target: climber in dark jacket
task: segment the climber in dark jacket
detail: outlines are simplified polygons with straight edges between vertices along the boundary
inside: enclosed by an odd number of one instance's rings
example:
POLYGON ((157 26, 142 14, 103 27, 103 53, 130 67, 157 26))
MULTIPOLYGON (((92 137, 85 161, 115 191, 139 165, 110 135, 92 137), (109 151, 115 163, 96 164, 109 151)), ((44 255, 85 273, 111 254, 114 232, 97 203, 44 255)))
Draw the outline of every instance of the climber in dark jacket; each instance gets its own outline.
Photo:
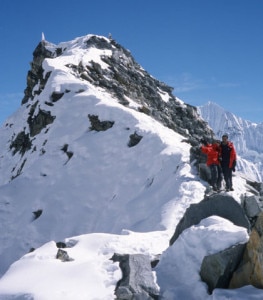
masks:
POLYGON ((236 151, 234 147, 233 143, 228 140, 228 136, 229 135, 225 134, 222 137, 222 141, 220 145, 220 149, 219 153, 221 162, 221 165, 223 173, 226 186, 226 191, 230 191, 229 190, 233 191, 232 175, 232 171, 235 172, 236 162, 236 151))

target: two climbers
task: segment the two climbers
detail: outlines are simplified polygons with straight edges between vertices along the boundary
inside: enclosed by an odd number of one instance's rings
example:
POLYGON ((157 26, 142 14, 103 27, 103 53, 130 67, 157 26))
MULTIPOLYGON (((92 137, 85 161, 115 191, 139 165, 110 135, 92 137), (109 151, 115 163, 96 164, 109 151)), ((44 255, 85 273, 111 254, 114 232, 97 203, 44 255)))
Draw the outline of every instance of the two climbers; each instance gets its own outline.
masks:
POLYGON ((211 145, 204 139, 200 139, 202 144, 201 149, 202 152, 207 155, 207 165, 210 169, 211 173, 211 184, 214 191, 220 191, 222 182, 222 173, 224 178, 226 189, 226 191, 233 191, 232 172, 235 172, 236 160, 236 152, 233 143, 228 140, 228 135, 224 134, 222 137, 222 141, 216 139, 211 145))

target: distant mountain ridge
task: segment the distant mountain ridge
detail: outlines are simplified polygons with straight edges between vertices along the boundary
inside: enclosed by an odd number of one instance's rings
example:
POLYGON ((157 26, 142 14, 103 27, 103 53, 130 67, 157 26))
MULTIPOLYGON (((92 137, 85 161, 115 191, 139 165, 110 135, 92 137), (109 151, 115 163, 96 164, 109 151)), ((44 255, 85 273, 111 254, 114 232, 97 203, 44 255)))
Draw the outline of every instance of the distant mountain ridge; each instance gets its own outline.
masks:
MULTIPOLYGON (((228 133, 230 139, 234 144, 236 149, 239 156, 256 166, 250 164, 247 165, 245 161, 242 163, 246 164, 246 168, 250 165, 250 168, 255 169, 250 172, 256 175, 254 178, 259 181, 262 181, 263 175, 263 123, 258 124, 248 121, 236 116, 232 113, 219 106, 218 104, 212 102, 208 102, 207 104, 198 107, 199 112, 202 117, 208 124, 214 132, 216 137, 220 139, 224 133, 228 133)), ((240 168, 242 168, 242 164, 240 163, 240 168)))

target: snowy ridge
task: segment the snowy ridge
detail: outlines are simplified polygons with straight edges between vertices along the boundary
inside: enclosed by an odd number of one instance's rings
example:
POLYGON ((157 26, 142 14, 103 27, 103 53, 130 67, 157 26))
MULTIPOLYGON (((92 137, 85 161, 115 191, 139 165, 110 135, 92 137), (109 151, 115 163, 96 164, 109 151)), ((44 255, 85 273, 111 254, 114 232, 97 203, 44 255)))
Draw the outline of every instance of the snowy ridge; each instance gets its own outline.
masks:
MULTIPOLYGON (((90 73, 83 75, 87 80, 83 80, 72 66, 92 65, 111 70, 102 58, 112 55, 107 44, 109 40, 105 38, 105 48, 94 46, 87 51, 86 43, 93 35, 88 35, 57 46, 49 43, 46 46, 54 57, 45 59, 42 64, 44 77, 34 86, 32 98, 28 98, 18 111, 10 117, 0 129, 0 213, 1 217, 0 256, 0 299, 69 300, 111 300, 115 298, 114 291, 121 274, 118 264, 110 260, 114 253, 140 253, 153 257, 163 254, 154 274, 162 299, 235 299, 237 294, 239 299, 262 299, 262 293, 251 286, 235 290, 215 290, 212 296, 208 294, 206 284, 201 281, 199 273, 201 261, 205 255, 217 252, 233 245, 246 243, 249 237, 246 229, 235 225, 226 219, 214 216, 205 219, 184 231, 173 246, 169 248, 169 241, 178 223, 189 206, 202 200, 207 186, 200 178, 190 160, 190 145, 184 136, 167 127, 150 115, 138 110, 136 98, 129 98, 129 105, 122 105, 117 97, 89 79, 90 73), (111 121, 113 126, 103 131, 90 130, 91 124, 89 115, 98 116, 100 121, 111 121), (59 242, 66 243, 70 261, 62 262, 56 258, 59 242), (34 127, 34 137, 30 136, 32 122, 38 126, 45 116, 49 121, 38 133, 34 127), (130 136, 136 134, 142 138, 136 146, 129 146, 130 136), (54 91, 62 98, 51 101, 54 91), (61 56, 55 56, 58 48, 63 49, 61 56)), ((246 181, 239 176, 234 176, 235 191, 230 193, 239 204, 245 191, 246 181)), ((159 106, 173 101, 169 96, 169 92, 164 86, 157 91, 161 97, 159 106)), ((128 71, 129 57, 124 55, 121 63, 128 71)), ((180 109, 188 107, 180 100, 175 100, 180 109)), ((139 66, 136 72, 145 75, 143 68, 139 66)), ((188 129, 181 131, 187 134, 188 129)), ((112 82, 106 77, 107 83, 112 82)))

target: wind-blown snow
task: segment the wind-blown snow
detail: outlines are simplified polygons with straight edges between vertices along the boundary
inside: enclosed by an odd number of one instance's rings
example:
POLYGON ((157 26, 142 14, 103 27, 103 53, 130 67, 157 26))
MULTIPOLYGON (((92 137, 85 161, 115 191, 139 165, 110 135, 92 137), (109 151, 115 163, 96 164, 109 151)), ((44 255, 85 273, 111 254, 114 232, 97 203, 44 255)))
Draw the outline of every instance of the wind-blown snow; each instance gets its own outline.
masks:
MULTIPOLYGON (((69 73, 63 66, 68 63, 78 64, 83 58, 87 64, 89 58, 83 56, 82 42, 87 38, 81 38, 65 44, 69 51, 57 59, 45 60, 43 65, 46 72, 53 70, 45 89, 38 97, 40 108, 52 111, 56 118, 53 123, 40 133, 34 141, 33 150, 23 156, 27 159, 21 175, 11 181, 9 176, 14 166, 18 169, 21 163, 19 153, 13 155, 8 147, 10 136, 21 131, 27 118, 26 103, 5 122, 10 125, 0 128, 0 211, 1 215, 0 232, 0 258, 1 264, 0 299, 11 299, 20 295, 20 299, 51 300, 112 300, 117 282, 121 277, 120 267, 110 259, 115 252, 126 254, 141 253, 152 257, 164 253, 154 272, 164 299, 249 299, 261 299, 263 293, 252 287, 234 290, 215 290, 212 296, 208 294, 206 285, 200 280, 199 271, 203 257, 239 243, 245 243, 248 239, 247 230, 214 215, 185 230, 174 244, 169 248, 169 241, 179 221, 190 204, 200 202, 203 198, 207 184, 199 178, 194 167, 190 163, 190 145, 184 142, 183 137, 135 109, 135 104, 125 107, 103 90, 94 87, 69 73), (98 115, 100 119, 115 121, 113 127, 103 132, 89 131, 88 113, 98 115), (56 244, 61 240, 72 246, 66 250, 73 261, 62 262, 56 258, 57 250, 56 244), (61 91, 70 90, 51 108, 44 103, 54 89, 61 91), (144 137, 136 147, 128 147, 129 136, 135 132, 144 137), (70 160, 61 149, 66 143, 73 155, 70 160), (33 220, 33 212, 41 209, 44 213, 37 219, 33 220), (32 247, 37 249, 28 253, 32 247)), ((234 176, 235 191, 231 193, 238 203, 245 190, 245 180, 238 176, 234 176)), ((92 60, 100 55, 92 54, 92 60)))

